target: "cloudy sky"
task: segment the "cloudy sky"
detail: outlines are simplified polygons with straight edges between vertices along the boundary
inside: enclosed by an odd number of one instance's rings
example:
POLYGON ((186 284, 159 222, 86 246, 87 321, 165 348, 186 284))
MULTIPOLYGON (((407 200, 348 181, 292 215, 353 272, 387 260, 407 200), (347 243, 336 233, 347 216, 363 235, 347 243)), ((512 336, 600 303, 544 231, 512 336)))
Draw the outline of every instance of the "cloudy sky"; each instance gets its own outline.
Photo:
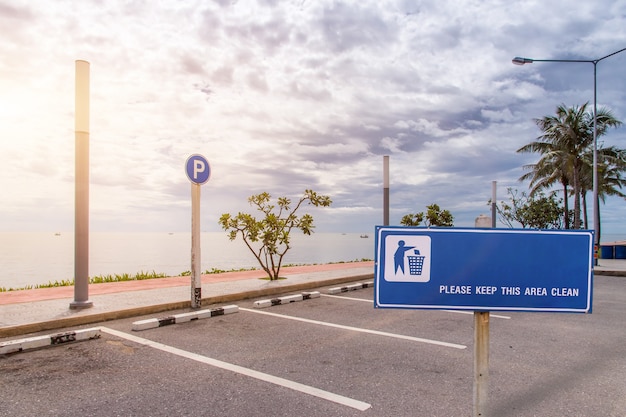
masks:
MULTIPOLYGON (((0 184, 1 188, 0 231, 72 231, 74 219, 74 104, 75 60, 89 61, 91 78, 90 171, 90 222, 92 231, 190 231, 191 187, 183 166, 189 154, 201 153, 211 162, 211 178, 202 188, 202 230, 219 231, 217 221, 221 213, 252 212, 246 197, 261 192, 296 198, 307 188, 332 196, 332 208, 311 210, 319 232, 369 232, 383 220, 383 155, 390 155, 391 225, 434 202, 453 213, 456 226, 473 226, 476 216, 489 213, 492 180, 498 181, 498 199, 505 198, 507 186, 526 191, 528 184, 518 182, 523 165, 535 162, 538 157, 514 152, 540 134, 532 119, 553 114, 558 104, 579 105, 593 100, 593 64, 537 63, 520 67, 510 63, 515 55, 543 59, 595 59, 626 47, 626 0, 593 2, 476 0, 335 1, 317 0, 115 1, 111 0, 57 1, 0 0, 0 184)), ((609 107, 617 118, 626 122, 626 51, 598 63, 598 105, 609 107)), ((626 234, 626 201, 612 196, 602 207, 603 232, 626 234)), ((626 126, 601 137, 601 143, 626 148, 626 126)))

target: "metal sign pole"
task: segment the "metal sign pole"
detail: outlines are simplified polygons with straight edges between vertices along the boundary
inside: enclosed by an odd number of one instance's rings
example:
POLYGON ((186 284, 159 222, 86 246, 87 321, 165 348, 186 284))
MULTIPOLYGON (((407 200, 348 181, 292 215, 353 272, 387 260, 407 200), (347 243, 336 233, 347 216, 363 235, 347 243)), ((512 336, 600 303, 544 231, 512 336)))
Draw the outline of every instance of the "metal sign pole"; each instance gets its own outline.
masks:
POLYGON ((200 207, 201 185, 196 183, 191 183, 192 205, 192 231, 191 254, 191 308, 201 308, 201 260, 200 237, 200 207))
POLYGON ((191 254, 191 307, 195 309, 201 307, 201 260, 200 237, 200 199, 201 193, 200 189, 201 185, 207 182, 210 177, 211 172, 209 162, 204 156, 197 154, 193 154, 187 160, 185 164, 185 168, 187 176, 191 182, 192 212, 192 220, 191 225, 192 231, 191 254))

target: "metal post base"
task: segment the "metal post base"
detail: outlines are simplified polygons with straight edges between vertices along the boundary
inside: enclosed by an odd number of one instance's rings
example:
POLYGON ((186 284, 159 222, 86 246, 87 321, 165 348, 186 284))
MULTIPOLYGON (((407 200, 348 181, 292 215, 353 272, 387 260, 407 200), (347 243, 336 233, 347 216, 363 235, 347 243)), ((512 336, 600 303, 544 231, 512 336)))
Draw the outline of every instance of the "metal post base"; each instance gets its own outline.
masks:
POLYGON ((69 308, 73 310, 89 308, 93 307, 93 302, 88 300, 89 301, 75 301, 71 302, 69 308))

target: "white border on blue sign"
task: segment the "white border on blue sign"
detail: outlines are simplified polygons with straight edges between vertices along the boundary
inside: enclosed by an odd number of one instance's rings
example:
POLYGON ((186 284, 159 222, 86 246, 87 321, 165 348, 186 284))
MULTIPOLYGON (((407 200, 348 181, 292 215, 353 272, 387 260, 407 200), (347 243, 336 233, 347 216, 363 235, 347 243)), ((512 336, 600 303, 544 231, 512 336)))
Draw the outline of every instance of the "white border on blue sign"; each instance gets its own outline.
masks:
POLYGON ((487 311, 535 312, 580 313, 590 313, 592 308, 593 286, 594 242, 592 230, 552 230, 530 229, 514 229, 452 228, 435 228, 390 226, 377 226, 376 230, 375 253, 376 260, 375 269, 375 307, 384 308, 439 310, 487 311), (398 231, 402 229, 426 231, 430 233, 444 232, 473 233, 495 233, 518 234, 522 233, 576 235, 586 234, 589 238, 588 271, 586 280, 587 286, 587 293, 586 306, 582 308, 550 308, 516 307, 476 305, 472 306, 444 305, 423 305, 380 303, 380 290, 381 268, 385 268, 385 265, 381 265, 381 234, 386 231, 398 231))

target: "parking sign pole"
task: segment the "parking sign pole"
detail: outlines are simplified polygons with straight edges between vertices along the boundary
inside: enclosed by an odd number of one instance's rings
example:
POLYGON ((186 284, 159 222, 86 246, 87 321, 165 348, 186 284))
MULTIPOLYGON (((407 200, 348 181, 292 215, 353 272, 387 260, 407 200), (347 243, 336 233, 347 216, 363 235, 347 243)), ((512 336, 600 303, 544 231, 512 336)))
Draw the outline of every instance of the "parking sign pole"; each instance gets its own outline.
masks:
POLYGON ((185 168, 187 176, 191 182, 192 212, 192 216, 191 227, 192 231, 191 254, 191 307, 196 309, 201 307, 201 260, 200 237, 200 199, 201 193, 200 189, 201 185, 207 182, 210 177, 211 171, 208 161, 204 156, 197 154, 193 154, 187 160, 185 164, 185 168))
POLYGON ((191 255, 191 308, 201 308, 201 260, 200 237, 200 207, 201 185, 196 183, 191 183, 192 205, 192 232, 191 255))

